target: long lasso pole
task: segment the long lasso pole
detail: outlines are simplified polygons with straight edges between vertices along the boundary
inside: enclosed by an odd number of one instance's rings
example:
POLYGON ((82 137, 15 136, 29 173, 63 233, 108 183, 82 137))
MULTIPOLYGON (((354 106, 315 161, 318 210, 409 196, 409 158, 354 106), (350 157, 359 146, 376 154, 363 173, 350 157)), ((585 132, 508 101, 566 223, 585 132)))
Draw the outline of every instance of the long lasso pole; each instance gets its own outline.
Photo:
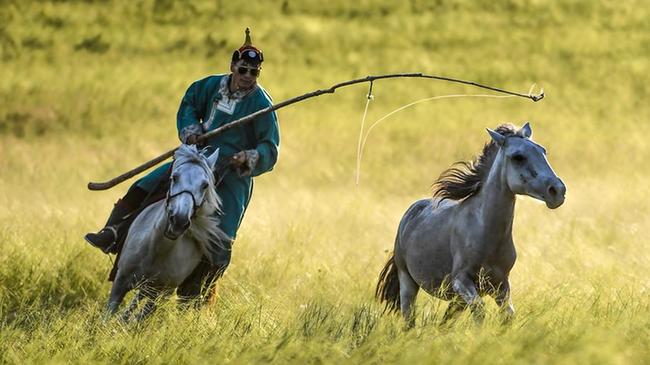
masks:
MULTIPOLYGON (((332 94, 338 89, 343 87, 366 82, 372 82, 376 80, 394 78, 421 78, 438 80, 469 85, 501 93, 530 99, 536 102, 542 99, 544 95, 543 89, 538 95, 519 93, 485 85, 479 83, 452 78, 418 73, 401 73, 397 74, 392 74, 369 76, 362 78, 350 80, 336 84, 327 89, 321 89, 304 94, 284 101, 265 108, 229 123, 204 134, 197 138, 197 144, 223 132, 248 122, 259 116, 311 98, 325 94, 332 94)), ((173 156, 178 147, 177 147, 125 173, 105 182, 88 182, 88 189, 93 190, 107 190, 128 179, 160 163, 173 156)))

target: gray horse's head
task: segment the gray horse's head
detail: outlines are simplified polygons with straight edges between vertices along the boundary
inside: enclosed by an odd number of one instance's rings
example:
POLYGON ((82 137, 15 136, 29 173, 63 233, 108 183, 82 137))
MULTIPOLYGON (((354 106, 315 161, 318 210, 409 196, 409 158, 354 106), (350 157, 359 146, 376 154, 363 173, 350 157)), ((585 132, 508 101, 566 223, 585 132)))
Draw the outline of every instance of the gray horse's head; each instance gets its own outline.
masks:
POLYGON ((527 123, 513 135, 505 136, 488 128, 489 135, 499 147, 504 159, 504 166, 507 184, 512 193, 526 195, 545 202, 548 208, 554 209, 562 205, 565 199, 566 187, 560 178, 555 174, 546 157, 546 150, 540 145, 532 141, 532 127, 527 123))
POLYGON ((218 149, 206 158, 194 146, 182 145, 175 154, 168 194, 166 201, 167 221, 165 232, 166 237, 175 240, 188 230, 191 224, 191 220, 204 205, 209 205, 212 211, 217 208, 216 197, 214 190, 214 182, 213 171, 217 161, 219 153, 218 149))

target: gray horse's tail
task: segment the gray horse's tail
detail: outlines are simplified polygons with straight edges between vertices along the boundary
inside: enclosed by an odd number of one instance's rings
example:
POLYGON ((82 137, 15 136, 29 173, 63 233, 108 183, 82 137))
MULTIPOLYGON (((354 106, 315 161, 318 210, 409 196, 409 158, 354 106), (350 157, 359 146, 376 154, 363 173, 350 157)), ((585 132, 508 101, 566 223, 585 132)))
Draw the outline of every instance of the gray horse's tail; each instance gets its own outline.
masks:
POLYGON ((400 290, 398 274, 398 270, 395 264, 394 257, 394 252, 385 265, 380 274, 378 283, 376 288, 375 295, 376 299, 382 302, 386 302, 385 310, 392 312, 399 310, 400 306, 400 290))

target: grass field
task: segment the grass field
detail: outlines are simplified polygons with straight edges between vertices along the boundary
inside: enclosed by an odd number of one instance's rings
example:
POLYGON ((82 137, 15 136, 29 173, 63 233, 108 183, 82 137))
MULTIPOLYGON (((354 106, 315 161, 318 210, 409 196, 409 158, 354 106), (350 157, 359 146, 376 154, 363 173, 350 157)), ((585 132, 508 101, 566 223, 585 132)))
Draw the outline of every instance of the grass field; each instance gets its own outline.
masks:
MULTIPOLYGON (((48 2, 0 0, 0 363, 431 363, 646 364, 650 362, 650 163, 650 91, 650 10, 645 1, 565 1, 509 0, 492 3, 465 1, 272 1, 256 2, 140 0, 134 1, 58 1, 48 2), (105 192, 88 192, 86 182, 108 179, 177 145, 174 116, 187 85, 209 74, 226 72, 232 50, 241 44, 244 27, 252 26, 254 42, 264 50, 266 60, 260 81, 278 101, 352 78, 391 72, 421 72, 465 79, 524 92, 535 82, 548 96, 538 104, 519 98, 498 99, 468 98, 421 103, 382 122, 370 136, 363 160, 360 186, 354 184, 357 139, 368 85, 352 87, 281 110, 282 146, 276 170, 256 179, 256 190, 235 246, 231 266, 219 284, 217 302, 199 311, 179 311, 171 301, 140 327, 102 321, 100 317, 108 295, 110 259, 85 245, 81 235, 102 225, 114 201, 128 189, 128 182, 105 192), (517 319, 502 326, 491 300, 484 325, 475 325, 467 313, 450 327, 437 324, 447 304, 420 293, 416 328, 406 331, 400 316, 383 314, 373 295, 378 274, 390 251, 399 219, 411 202, 429 195, 434 178, 454 161, 471 159, 488 139, 485 129, 507 121, 520 125, 530 119, 536 140, 547 148, 551 165, 568 186, 567 202, 554 212, 529 198, 518 199, 514 234, 519 257, 511 276, 517 319)), ((409 102, 438 95, 487 93, 475 88, 423 80, 388 80, 375 83, 367 123, 409 102)))

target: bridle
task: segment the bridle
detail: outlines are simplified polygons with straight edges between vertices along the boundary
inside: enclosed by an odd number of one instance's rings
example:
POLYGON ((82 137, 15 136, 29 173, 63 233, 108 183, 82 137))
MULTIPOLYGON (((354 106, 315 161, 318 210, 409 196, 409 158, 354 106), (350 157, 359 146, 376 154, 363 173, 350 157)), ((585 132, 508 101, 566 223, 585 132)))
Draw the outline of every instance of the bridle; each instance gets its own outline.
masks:
MULTIPOLYGON (((168 211, 169 206, 171 199, 186 193, 189 194, 192 199, 193 205, 193 210, 190 219, 193 219, 196 215, 198 210, 202 208, 204 201, 201 202, 201 204, 197 204, 196 198, 192 192, 188 190, 183 190, 176 193, 170 195, 171 185, 170 183, 170 189, 167 190, 165 201, 165 210, 168 211)), ((177 168, 182 165, 188 163, 193 163, 193 161, 187 161, 175 167, 177 168)))
MULTIPOLYGON (((170 200, 185 193, 189 194, 191 196, 193 204, 193 211, 190 220, 194 218, 199 210, 201 209, 205 200, 200 203, 202 204, 197 204, 197 200, 192 192, 188 190, 183 190, 176 193, 170 195, 171 183, 170 185, 170 189, 168 189, 166 194, 165 201, 165 211, 168 211, 170 200)), ((232 157, 224 160, 218 163, 213 174, 215 176, 214 187, 218 187, 226 175, 230 170, 233 161, 232 157)), ((195 161, 191 160, 182 163, 175 167, 177 168, 182 165, 188 163, 198 163, 195 161)), ((170 175, 170 181, 172 178, 170 175)))
POLYGON ((191 219, 195 217, 196 216, 196 212, 202 207, 203 203, 202 201, 202 203, 198 205, 196 204, 196 200, 193 193, 187 190, 183 190, 181 191, 176 193, 172 195, 169 195, 169 190, 166 197, 166 199, 165 208, 168 209, 170 200, 175 197, 176 197, 185 193, 190 194, 191 197, 193 202, 193 211, 191 217, 191 219))

